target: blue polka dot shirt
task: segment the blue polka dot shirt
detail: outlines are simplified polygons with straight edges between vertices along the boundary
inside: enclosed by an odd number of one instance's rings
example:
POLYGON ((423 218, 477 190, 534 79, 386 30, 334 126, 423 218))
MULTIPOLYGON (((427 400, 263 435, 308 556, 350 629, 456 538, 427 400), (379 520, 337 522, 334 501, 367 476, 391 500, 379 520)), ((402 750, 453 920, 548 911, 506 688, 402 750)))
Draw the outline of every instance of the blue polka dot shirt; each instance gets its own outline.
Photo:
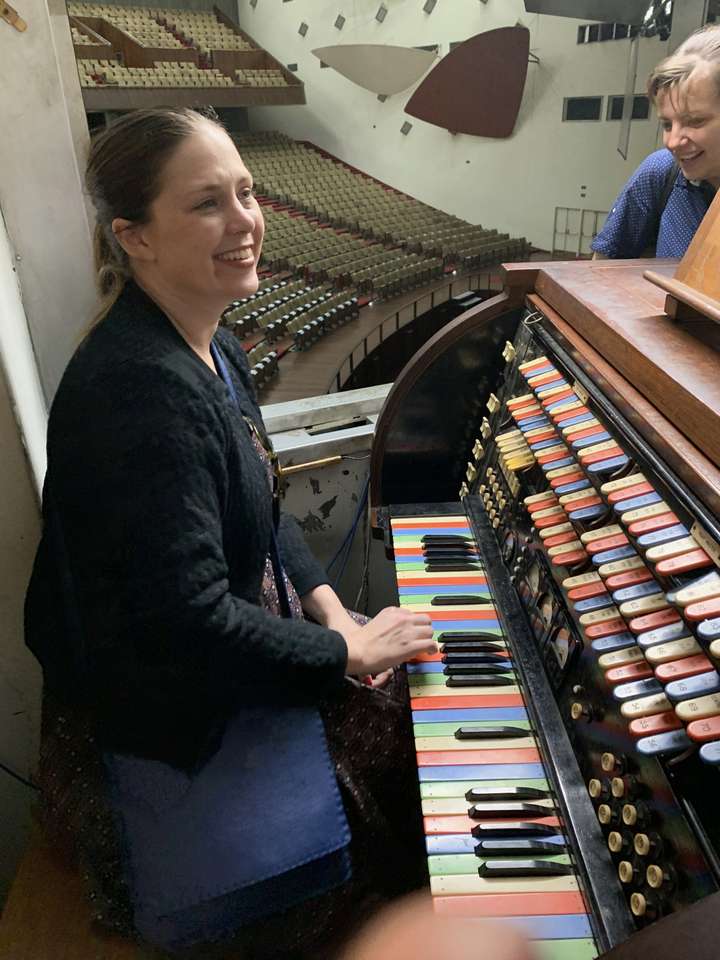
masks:
POLYGON ((672 154, 665 148, 648 155, 626 183, 607 217, 606 223, 591 244, 591 249, 611 258, 633 258, 642 256, 644 251, 657 240, 656 257, 683 257, 713 198, 714 190, 706 183, 697 184, 688 180, 679 169, 660 221, 657 232, 657 216, 665 184, 673 164, 672 154))

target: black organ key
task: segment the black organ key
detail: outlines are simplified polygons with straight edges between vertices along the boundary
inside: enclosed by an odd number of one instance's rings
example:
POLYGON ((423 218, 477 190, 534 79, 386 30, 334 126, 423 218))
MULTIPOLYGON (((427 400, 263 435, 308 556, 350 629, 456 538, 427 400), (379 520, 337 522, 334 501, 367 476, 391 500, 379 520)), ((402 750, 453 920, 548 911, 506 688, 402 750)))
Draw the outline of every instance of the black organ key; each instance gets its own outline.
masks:
POLYGON ((530 837, 541 838, 545 836, 556 836, 560 834, 557 828, 543 824, 528 822, 515 822, 503 824, 480 823, 472 827, 471 833, 477 840, 496 839, 513 839, 530 837))
POLYGON ((497 643, 500 639, 497 635, 480 631, 442 631, 438 637, 438 642, 444 644, 468 641, 497 643))
POLYGON ((442 662, 446 664, 474 663, 481 664, 495 664, 508 662, 509 658, 503 653, 494 653, 480 654, 463 652, 452 650, 442 655, 442 662))
POLYGON ((507 686, 514 684, 514 678, 496 675, 492 676, 488 676, 475 674, 464 676, 449 676, 445 685, 448 687, 470 687, 474 686, 491 687, 507 686))
POLYGON ((505 656, 509 659, 509 654, 498 644, 494 643, 467 641, 462 641, 458 640, 451 643, 446 642, 441 644, 440 649, 442 653, 446 653, 491 654, 496 653, 505 656))
POLYGON ((478 604, 491 603, 490 598, 478 595, 444 595, 432 597, 431 605, 453 605, 478 604))
POLYGON ((552 814, 552 810, 538 804, 507 801, 500 801, 496 802, 484 802, 473 804, 469 809, 468 814, 471 819, 482 820, 497 818, 504 818, 523 817, 527 818, 548 816, 552 814))
POLYGON ((421 544, 446 543, 457 544, 455 543, 474 545, 475 541, 472 537, 456 534, 425 534, 421 539, 421 544))
POLYGON ((425 568, 425 572, 452 572, 479 571, 480 567, 476 563, 454 562, 448 563, 426 563, 425 568))
POLYGON ((474 851, 476 856, 483 858, 506 856, 557 855, 566 849, 564 844, 558 844, 546 841, 529 838, 527 839, 515 839, 483 840, 475 846, 474 851))
POLYGON ((428 564, 463 563, 479 563, 479 559, 478 555, 470 552, 444 552, 440 553, 432 552, 423 552, 424 562, 428 564))
MULTIPOLYGON (((465 797, 468 801, 515 800, 549 799, 549 792, 538 788, 522 787, 489 787, 474 787, 466 792, 465 797)), ((525 735, 526 731, 516 731, 519 736, 525 735)))
POLYGON ((572 874, 574 869, 569 865, 548 860, 499 860, 491 859, 480 865, 477 871, 481 877, 509 877, 532 876, 563 876, 572 874))

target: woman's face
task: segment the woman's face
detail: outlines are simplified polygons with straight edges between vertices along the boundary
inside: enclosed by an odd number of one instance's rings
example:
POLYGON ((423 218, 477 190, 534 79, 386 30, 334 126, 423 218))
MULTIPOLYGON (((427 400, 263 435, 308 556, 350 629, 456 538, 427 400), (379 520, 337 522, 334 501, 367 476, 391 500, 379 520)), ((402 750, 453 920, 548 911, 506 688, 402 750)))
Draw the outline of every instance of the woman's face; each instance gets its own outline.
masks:
POLYGON ((715 71, 705 63, 696 68, 681 89, 673 88, 659 94, 657 98, 657 109, 663 132, 663 144, 673 153, 684 175, 691 180, 706 180, 720 187, 720 98, 715 78, 715 71))
POLYGON ((162 173, 160 191, 150 207, 150 222, 136 228, 141 234, 144 254, 136 267, 139 279, 148 281, 156 293, 168 293, 174 302, 180 300, 187 306, 220 311, 232 300, 254 293, 258 287, 257 269, 264 233, 264 219, 252 191, 252 179, 229 136, 220 127, 199 120, 196 132, 184 140, 172 156, 162 173))

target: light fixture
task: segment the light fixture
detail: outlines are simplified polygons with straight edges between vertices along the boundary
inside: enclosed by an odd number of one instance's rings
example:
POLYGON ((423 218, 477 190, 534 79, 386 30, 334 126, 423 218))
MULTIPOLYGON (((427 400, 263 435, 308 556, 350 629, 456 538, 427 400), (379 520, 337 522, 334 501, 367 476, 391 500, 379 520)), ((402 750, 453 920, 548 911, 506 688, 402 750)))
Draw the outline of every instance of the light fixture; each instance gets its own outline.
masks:
POLYGON ((303 22, 299 25, 298 33, 303 37, 305 37, 308 31, 309 27, 307 23, 303 22))
POLYGON ((388 11, 387 7, 383 4, 381 4, 376 13, 375 18, 378 22, 382 23, 387 15, 388 11))
POLYGON ((338 14, 334 22, 335 29, 342 30, 347 18, 345 18, 342 14, 338 14))
POLYGON ((401 134, 405 135, 405 136, 409 133, 412 128, 412 124, 406 120, 402 125, 400 129, 401 134))
POLYGON ((426 0, 423 6, 423 10, 426 14, 430 14, 433 10, 436 5, 437 0, 426 0))

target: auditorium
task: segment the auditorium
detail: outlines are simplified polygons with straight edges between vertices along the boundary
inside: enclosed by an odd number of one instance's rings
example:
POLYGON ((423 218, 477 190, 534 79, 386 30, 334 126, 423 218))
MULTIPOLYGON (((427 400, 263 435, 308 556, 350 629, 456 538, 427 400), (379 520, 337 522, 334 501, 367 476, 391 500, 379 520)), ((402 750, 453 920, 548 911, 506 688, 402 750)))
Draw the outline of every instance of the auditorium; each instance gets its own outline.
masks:
POLYGON ((0 0, 0 447, 0 958, 34 960, 717 960, 720 926, 720 496, 720 0, 151 0, 0 0))

